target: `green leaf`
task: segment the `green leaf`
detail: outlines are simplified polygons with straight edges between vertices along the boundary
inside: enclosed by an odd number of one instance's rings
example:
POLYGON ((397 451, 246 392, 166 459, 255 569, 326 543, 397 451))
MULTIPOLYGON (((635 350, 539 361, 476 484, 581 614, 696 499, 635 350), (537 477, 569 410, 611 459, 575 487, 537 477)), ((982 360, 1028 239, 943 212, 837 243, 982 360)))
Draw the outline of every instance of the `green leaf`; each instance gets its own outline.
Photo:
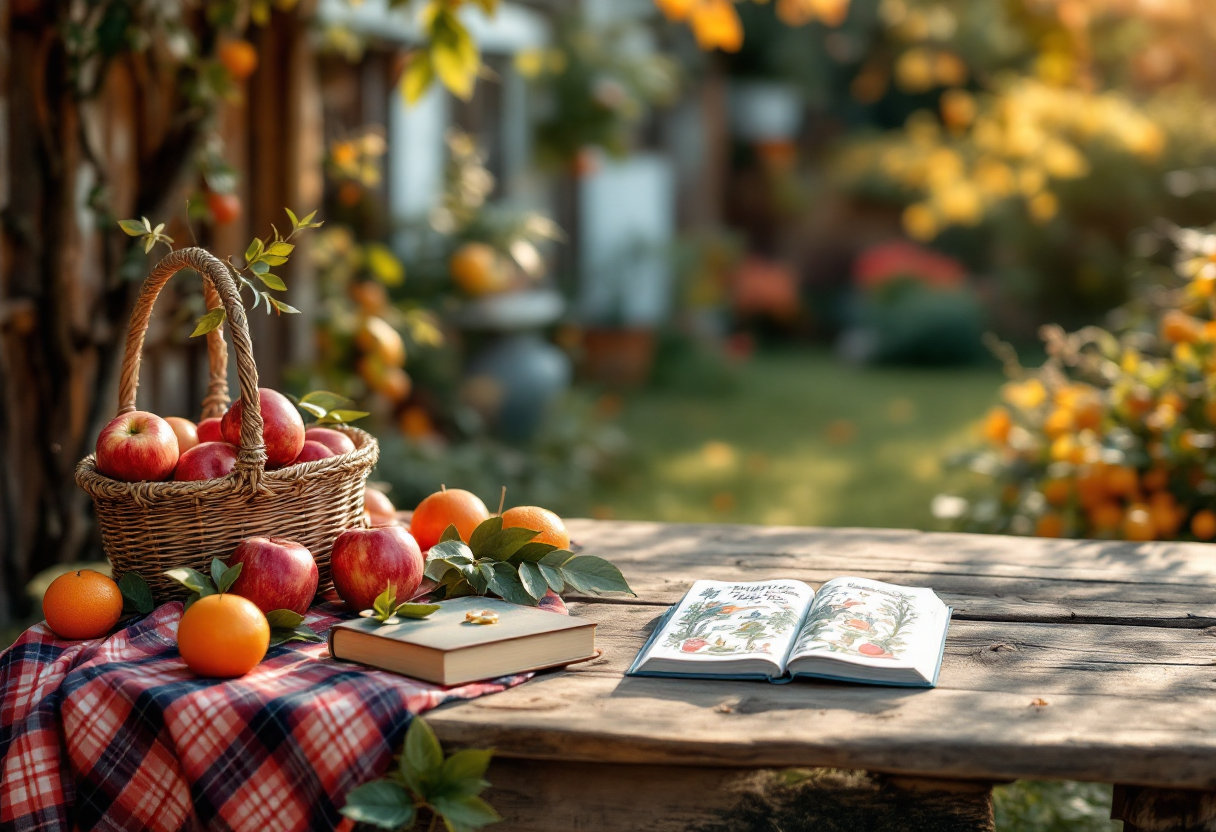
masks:
POLYGON ((247 249, 244 256, 247 263, 251 264, 260 257, 263 251, 263 242, 259 239, 255 238, 250 244, 247 249))
POLYGON ((266 274, 270 270, 270 265, 260 260, 251 263, 249 267, 251 271, 258 275, 266 274))
POLYGON ((574 553, 564 549, 556 549, 544 557, 540 562, 553 567, 561 567, 574 557, 574 553))
POLYGON ((297 217, 291 209, 285 207, 285 211, 289 217, 292 223, 293 229, 294 231, 300 227, 300 222, 297 217))
POLYGON ((219 587, 223 578, 224 574, 228 567, 222 560, 213 557, 210 563, 210 575, 214 584, 219 587))
POLYGON ((387 829, 395 829, 412 824, 415 818, 415 808, 412 798, 401 786, 389 780, 382 779, 370 782, 357 787, 348 793, 345 806, 339 810, 342 815, 359 823, 366 823, 387 829))
POLYGON ((386 584, 386 589, 374 600, 373 610, 376 614, 377 619, 382 623, 387 620, 391 616, 396 604, 396 598, 394 585, 390 582, 386 584))
POLYGON ((458 557, 463 558, 469 561, 473 560, 473 553, 469 546, 463 542, 458 540, 451 540, 438 543, 429 550, 430 558, 449 558, 458 557))
POLYGON ((483 799, 477 796, 465 796, 456 798, 438 797, 432 801, 432 806, 444 819, 445 825, 450 832, 471 832, 501 820, 497 812, 483 799))
POLYGON ((404 603, 397 606, 395 612, 396 615, 412 619, 424 619, 440 609, 440 605, 436 604, 410 603, 404 603))
POLYGON ((243 568, 244 563, 238 563, 233 566, 225 569, 216 584, 218 591, 222 593, 227 592, 240 575, 243 568))
POLYGON ((131 219, 117 221, 120 227, 128 236, 137 237, 142 236, 148 231, 140 221, 131 219))
POLYGON ((286 242, 279 241, 271 244, 266 250, 269 255, 286 257, 289 256, 296 246, 286 242))
POLYGON ((470 572, 466 574, 466 578, 478 595, 484 595, 489 587, 490 582, 494 575, 494 569, 488 564, 484 563, 477 564, 470 572))
POLYGON ((518 575, 523 586, 530 596, 538 601, 546 595, 548 588, 546 580, 537 564, 533 562, 523 562, 518 565, 518 575))
POLYGON ((118 584, 124 603, 124 612, 150 613, 154 608, 154 601, 149 586, 138 572, 126 572, 121 577, 118 584))
POLYGON ((320 642, 324 640, 307 625, 300 624, 293 628, 287 629, 272 629, 270 642, 271 646, 295 641, 312 642, 320 642))
POLYGON ((560 568, 540 563, 538 566, 548 585, 554 592, 560 594, 563 590, 565 585, 560 568))
POLYGON ((445 558, 432 558, 427 561, 424 573, 426 577, 436 581, 442 581, 445 575, 450 571, 456 567, 445 558))
POLYGON ((551 544, 533 541, 528 543, 517 549, 510 559, 511 563, 534 562, 538 562, 542 560, 551 553, 558 550, 558 547, 551 544))
POLYGON ((369 416, 368 412, 343 409, 330 410, 323 418, 323 421, 329 423, 348 423, 369 416))
POLYGON ((206 334, 216 329, 223 324, 226 318, 226 312, 225 308, 221 306, 210 311, 199 319, 194 330, 190 337, 195 337, 206 334))
POLYGON ((266 617, 271 629, 283 629, 292 630, 304 621, 304 616, 292 610, 286 609, 277 609, 267 613, 266 617))
POLYGON ((324 417, 327 413, 325 409, 312 404, 301 401, 297 403, 297 406, 315 417, 319 419, 324 417))
POLYGON ((318 210, 314 210, 303 218, 300 222, 301 227, 319 227, 324 223, 311 223, 318 210))
POLYGON ((214 587, 210 578, 195 569, 187 567, 181 567, 165 571, 163 574, 188 589, 201 595, 215 594, 214 587))
POLYGON ((459 532, 455 524, 449 524, 442 534, 439 542, 445 542, 451 540, 460 540, 459 532))
POLYGON ((502 530, 502 519, 499 515, 489 518, 478 525, 470 536, 469 545, 473 552, 480 557, 484 550, 485 543, 492 537, 502 530))
POLYGON ((462 749, 450 755, 444 762, 442 768, 442 779, 443 783, 468 779, 480 780, 484 777, 494 753, 494 749, 462 749))
POLYGON ((634 594, 617 567, 602 558, 584 555, 574 557, 561 566, 561 572, 565 581, 579 591, 586 593, 619 592, 634 594))
POLYGON ((501 561, 509 560, 518 550, 538 535, 539 531, 517 527, 501 530, 485 541, 479 553, 501 561))
POLYGON ((431 24, 430 59, 435 73, 446 87, 455 95, 465 100, 471 97, 474 83, 481 63, 478 48, 466 28, 452 12, 445 8, 440 8, 435 14, 431 24))
POLYGON ((267 295, 267 299, 275 308, 280 313, 295 314, 299 314, 299 310, 285 303, 267 295))
POLYGON ((414 716, 406 735, 402 762, 404 769, 414 774, 422 783, 434 783, 442 772, 443 754, 439 741, 430 727, 420 716, 414 716))
POLYGON ((400 81, 400 90, 407 103, 411 105, 417 103, 426 92, 434 80, 434 70, 429 53, 424 50, 418 50, 411 54, 400 81))
POLYGON ((271 266, 277 266, 285 264, 289 258, 279 255, 263 254, 259 256, 259 260, 266 263, 271 266))
POLYGON ((508 602, 530 606, 536 606, 537 602, 524 588, 515 567, 509 564, 500 562, 494 564, 489 584, 491 590, 508 602))
POLYGON ((267 273, 258 275, 262 283, 272 290, 285 291, 287 287, 283 280, 279 277, 268 272, 267 273))
POLYGON ((300 402, 317 406, 327 411, 347 406, 353 403, 349 398, 336 393, 324 390, 317 390, 308 393, 301 397, 300 402))

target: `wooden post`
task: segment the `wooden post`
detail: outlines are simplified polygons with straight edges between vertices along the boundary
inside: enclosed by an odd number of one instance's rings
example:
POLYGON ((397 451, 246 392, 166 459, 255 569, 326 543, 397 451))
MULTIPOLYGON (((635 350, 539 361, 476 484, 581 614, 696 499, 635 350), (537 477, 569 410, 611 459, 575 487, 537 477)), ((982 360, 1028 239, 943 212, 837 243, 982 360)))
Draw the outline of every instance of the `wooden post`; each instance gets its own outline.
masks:
POLYGON ((1216 832, 1216 792, 1182 789, 1168 789, 1127 785, 1115 785, 1112 804, 1111 818, 1124 821, 1124 832, 1216 832))

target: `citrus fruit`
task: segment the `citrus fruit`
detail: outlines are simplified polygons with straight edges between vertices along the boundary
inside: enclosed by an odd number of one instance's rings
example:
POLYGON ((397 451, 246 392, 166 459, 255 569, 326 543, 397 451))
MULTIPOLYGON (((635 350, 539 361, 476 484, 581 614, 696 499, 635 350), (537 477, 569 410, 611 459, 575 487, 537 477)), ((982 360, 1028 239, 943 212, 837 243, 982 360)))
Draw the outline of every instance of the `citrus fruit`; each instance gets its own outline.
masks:
POLYGON ((1123 521, 1123 510, 1117 503, 1104 501, 1096 504, 1089 510, 1089 519, 1095 530, 1109 532, 1117 530, 1123 521))
POLYGON ((58 636, 68 639, 84 639, 100 637, 114 627, 122 613, 123 599, 117 584, 110 578, 98 572, 86 569, 66 573, 58 577, 50 584, 43 598, 43 611, 47 624, 58 636))
POLYGON ((178 626, 178 649, 187 666, 196 674, 209 677, 230 678, 244 675, 254 668, 264 657, 269 645, 270 629, 266 617, 252 601, 231 593, 224 593, 199 598, 183 615, 178 626))
POLYGON ((984 438, 995 445, 1003 445, 1007 442, 1013 425, 1011 416, 1005 408, 997 406, 991 409, 984 419, 981 429, 984 438))
POLYGON ((461 290, 474 297, 502 291, 509 287, 509 278, 493 248, 487 244, 474 242, 463 245, 449 259, 449 271, 454 281, 461 290))
POLYGON ((1136 494, 1139 484, 1136 469, 1126 466, 1111 466, 1105 472, 1105 486, 1108 493, 1112 496, 1123 496, 1130 497, 1136 494))
POLYGON ((1044 482, 1041 487, 1041 491, 1049 504, 1058 507, 1064 506, 1068 501, 1071 495, 1072 489, 1071 481, 1067 479, 1052 479, 1044 482))
POLYGON ((1168 310, 1161 319, 1161 335, 1165 340, 1175 343, 1192 343, 1198 340, 1201 332, 1200 322, 1180 310, 1168 310))
POLYGON ((1053 513, 1047 513, 1038 519, 1036 526, 1035 535, 1039 537, 1052 538, 1058 538, 1062 536, 1064 532, 1064 522, 1060 515, 1053 513))
POLYGON ((491 515, 482 500, 470 492, 460 489, 446 489, 428 496, 416 507, 409 529, 424 552, 436 544, 449 525, 455 525, 463 541, 468 542, 474 529, 491 515))
POLYGON ((1148 507, 1142 504, 1133 504, 1129 509, 1123 521, 1123 535, 1126 540, 1142 542, 1155 539, 1157 532, 1151 513, 1148 507))
POLYGON ((1206 541, 1216 537, 1216 513, 1205 509, 1196 513, 1192 519, 1191 526, 1191 531, 1197 539, 1206 541))
POLYGON ((540 532, 532 541, 550 544, 562 549, 568 549, 570 545, 569 534, 560 517, 553 512, 537 506, 523 506, 509 509, 502 514, 503 528, 519 527, 540 532))
POLYGON ((234 79, 239 81, 248 78, 256 70, 258 63, 258 56, 255 48, 249 41, 238 39, 224 42, 218 48, 218 57, 220 62, 234 79))
POLYGON ((213 222, 217 225, 227 225, 236 221, 241 216, 241 201, 237 195, 230 193, 219 193, 211 191, 207 195, 207 203, 213 222))
POLYGON ((1048 436, 1053 439, 1072 432, 1076 426, 1073 412, 1066 408, 1060 407, 1052 411, 1044 422, 1043 429, 1048 436))

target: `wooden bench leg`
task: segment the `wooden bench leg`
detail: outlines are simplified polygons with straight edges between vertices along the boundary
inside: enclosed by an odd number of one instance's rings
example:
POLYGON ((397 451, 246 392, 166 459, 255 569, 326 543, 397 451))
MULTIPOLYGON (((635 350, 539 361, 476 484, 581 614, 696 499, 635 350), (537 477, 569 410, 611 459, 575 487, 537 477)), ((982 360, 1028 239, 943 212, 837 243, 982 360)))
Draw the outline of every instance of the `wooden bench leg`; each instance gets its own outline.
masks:
POLYGON ((854 829, 870 832, 994 832, 990 784, 891 778, 857 772, 817 769, 777 771, 699 767, 570 763, 496 758, 486 777, 494 786, 485 795, 506 821, 495 829, 541 832, 593 829, 605 832, 684 832, 769 832, 773 830, 854 829))
POLYGON ((1124 821, 1124 832, 1216 832, 1216 792, 1123 785, 1114 785, 1111 818, 1124 821))

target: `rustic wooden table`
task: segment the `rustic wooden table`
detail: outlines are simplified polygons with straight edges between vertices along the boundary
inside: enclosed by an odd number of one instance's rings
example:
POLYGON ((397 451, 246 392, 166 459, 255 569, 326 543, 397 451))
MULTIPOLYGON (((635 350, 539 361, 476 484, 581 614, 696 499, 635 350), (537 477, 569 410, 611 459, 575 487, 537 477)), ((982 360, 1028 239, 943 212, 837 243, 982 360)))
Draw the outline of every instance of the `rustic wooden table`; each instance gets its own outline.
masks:
POLYGON ((596 621, 602 657, 495 696, 446 706, 427 717, 445 743, 497 747, 490 799, 508 820, 503 829, 861 829, 992 829, 991 784, 1022 778, 1074 779, 1116 784, 1115 813, 1129 830, 1216 829, 1216 546, 1197 544, 1130 544, 861 529, 828 529, 573 521, 569 528, 588 553, 607 557, 622 569, 639 597, 577 600, 571 612, 596 621), (787 577, 817 585, 839 575, 856 575, 907 585, 932 587, 955 611, 938 688, 917 690, 801 680, 790 685, 632 678, 623 675, 659 616, 698 578, 753 580, 787 577))

